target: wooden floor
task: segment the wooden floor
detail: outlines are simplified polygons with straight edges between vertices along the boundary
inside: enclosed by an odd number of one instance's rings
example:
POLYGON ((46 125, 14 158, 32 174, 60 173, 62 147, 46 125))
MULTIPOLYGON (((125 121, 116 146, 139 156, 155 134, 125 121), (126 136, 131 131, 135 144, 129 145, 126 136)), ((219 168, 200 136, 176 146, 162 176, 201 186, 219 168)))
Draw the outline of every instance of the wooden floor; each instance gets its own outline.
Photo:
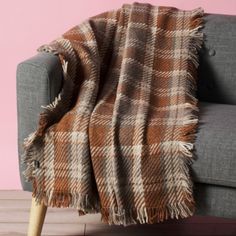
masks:
MULTIPOLYGON (((49 208, 46 217, 42 235, 47 236, 79 236, 83 235, 98 236, 116 236, 120 235, 129 236, 139 236, 143 235, 148 236, 152 236, 156 235, 161 236, 218 236, 236 236, 236 220, 223 219, 211 217, 193 217, 183 220, 173 220, 163 223, 154 225, 132 226, 127 227, 119 226, 110 226, 100 223, 100 215, 78 216, 77 211, 73 209, 65 209, 49 208)), ((31 194, 26 192, 18 191, 0 191, 0 236, 25 236, 27 231, 30 206, 31 204, 31 194)))

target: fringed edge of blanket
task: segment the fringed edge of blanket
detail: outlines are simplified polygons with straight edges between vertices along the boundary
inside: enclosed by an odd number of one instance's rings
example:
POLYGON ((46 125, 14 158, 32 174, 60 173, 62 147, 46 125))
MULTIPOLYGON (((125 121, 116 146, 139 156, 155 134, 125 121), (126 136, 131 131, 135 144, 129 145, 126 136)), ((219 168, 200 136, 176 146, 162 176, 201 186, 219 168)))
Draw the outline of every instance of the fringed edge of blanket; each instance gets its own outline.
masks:
MULTIPOLYGON (((35 190, 32 195, 35 199, 37 205, 42 203, 47 206, 59 208, 63 207, 65 208, 70 207, 74 208, 78 210, 79 215, 84 215, 88 213, 99 213, 100 211, 100 203, 91 198, 91 195, 85 194, 79 194, 76 192, 66 192, 68 193, 62 192, 56 192, 52 190, 48 191, 42 191, 38 188, 34 187, 35 190)), ((35 185, 35 181, 33 184, 35 185)))
POLYGON ((135 224, 153 224, 161 222, 170 218, 173 219, 185 218, 191 216, 194 208, 193 204, 190 202, 187 203, 179 203, 166 206, 168 207, 158 208, 147 208, 145 207, 137 210, 136 208, 120 209, 118 210, 114 208, 112 209, 102 208, 101 211, 102 219, 101 217, 102 222, 107 223, 110 225, 120 225, 127 226, 135 224))

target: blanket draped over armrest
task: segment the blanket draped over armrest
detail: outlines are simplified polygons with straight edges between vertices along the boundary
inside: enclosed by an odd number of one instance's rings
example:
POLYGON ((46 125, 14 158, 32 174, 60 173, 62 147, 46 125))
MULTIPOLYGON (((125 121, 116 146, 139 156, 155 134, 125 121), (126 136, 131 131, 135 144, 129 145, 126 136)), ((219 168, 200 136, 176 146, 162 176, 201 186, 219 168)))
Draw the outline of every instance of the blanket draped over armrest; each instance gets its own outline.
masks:
POLYGON ((33 182, 33 195, 37 201, 53 207, 75 207, 80 214, 100 212, 104 223, 126 225, 144 223, 152 224, 171 218, 182 218, 192 216, 196 208, 193 193, 193 184, 188 166, 192 163, 194 144, 198 121, 198 101, 196 97, 198 56, 198 52, 202 45, 203 37, 201 30, 203 23, 203 9, 183 10, 172 7, 156 6, 146 3, 135 2, 131 4, 123 4, 119 9, 107 11, 89 18, 46 45, 42 45, 37 51, 58 54, 63 70, 63 86, 59 94, 51 104, 45 106, 43 111, 40 115, 37 129, 24 140, 24 162, 27 166, 24 174, 27 180, 33 182))

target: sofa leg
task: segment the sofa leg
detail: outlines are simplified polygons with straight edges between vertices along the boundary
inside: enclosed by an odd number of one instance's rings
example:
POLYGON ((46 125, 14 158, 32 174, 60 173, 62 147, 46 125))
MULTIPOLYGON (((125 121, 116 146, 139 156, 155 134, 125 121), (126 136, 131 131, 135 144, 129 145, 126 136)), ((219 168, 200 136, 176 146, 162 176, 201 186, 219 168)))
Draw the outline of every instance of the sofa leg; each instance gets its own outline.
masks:
POLYGON ((30 213, 29 225, 28 230, 28 236, 40 236, 41 234, 42 229, 46 213, 47 209, 47 205, 46 207, 43 203, 37 204, 36 203, 35 199, 33 196, 32 201, 30 213))

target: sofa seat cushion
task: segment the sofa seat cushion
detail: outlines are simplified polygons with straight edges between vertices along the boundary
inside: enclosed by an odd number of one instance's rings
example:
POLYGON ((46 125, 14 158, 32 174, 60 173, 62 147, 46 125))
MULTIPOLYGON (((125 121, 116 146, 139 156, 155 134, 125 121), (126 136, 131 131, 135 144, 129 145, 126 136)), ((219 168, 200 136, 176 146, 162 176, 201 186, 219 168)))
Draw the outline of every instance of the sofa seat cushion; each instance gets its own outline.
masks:
POLYGON ((195 160, 191 167, 191 171, 194 181, 200 183, 205 183, 217 185, 236 187, 236 106, 234 105, 219 104, 213 103, 199 102, 199 122, 195 144, 194 156, 195 160))

